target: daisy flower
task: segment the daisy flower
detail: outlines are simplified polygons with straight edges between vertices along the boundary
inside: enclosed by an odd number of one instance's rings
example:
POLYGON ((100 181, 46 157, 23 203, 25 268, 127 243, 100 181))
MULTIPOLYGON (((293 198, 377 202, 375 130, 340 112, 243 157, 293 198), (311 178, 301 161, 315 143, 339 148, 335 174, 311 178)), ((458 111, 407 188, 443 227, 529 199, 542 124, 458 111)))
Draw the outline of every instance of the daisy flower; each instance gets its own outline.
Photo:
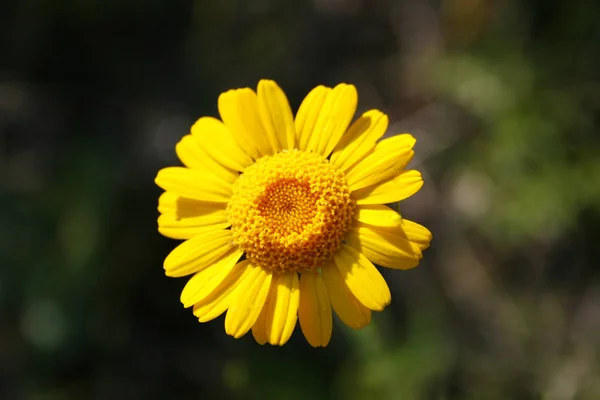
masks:
POLYGON ((165 258, 164 267, 167 277, 191 276, 180 295, 184 307, 193 307, 193 312, 200 322, 211 321, 226 311, 225 332, 238 339, 250 330, 259 344, 283 345, 288 341, 298 321, 306 340, 315 347, 328 345, 332 331, 332 309, 344 323, 358 330, 370 323, 372 311, 381 311, 391 300, 390 290, 375 265, 400 270, 416 267, 433 237, 425 227, 405 219, 385 205, 403 200, 417 192, 423 184, 420 172, 405 169, 414 154, 415 139, 407 133, 380 140, 388 126, 388 116, 377 110, 367 111, 352 123, 358 96, 354 86, 342 83, 334 88, 318 86, 307 95, 294 118, 286 95, 275 82, 261 79, 256 92, 248 88, 231 90, 220 95, 217 105, 221 119, 201 117, 176 146, 176 153, 185 167, 167 167, 158 172, 154 182, 165 191, 159 198, 158 231, 169 238, 184 240, 165 258))

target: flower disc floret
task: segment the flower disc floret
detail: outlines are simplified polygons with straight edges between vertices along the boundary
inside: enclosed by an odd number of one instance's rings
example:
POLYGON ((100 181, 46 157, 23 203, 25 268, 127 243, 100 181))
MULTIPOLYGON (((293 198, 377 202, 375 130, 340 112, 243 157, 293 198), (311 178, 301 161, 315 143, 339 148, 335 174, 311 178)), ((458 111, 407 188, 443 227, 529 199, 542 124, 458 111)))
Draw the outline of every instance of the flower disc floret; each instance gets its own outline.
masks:
POLYGON ((343 173, 335 168, 320 155, 291 149, 274 155, 262 157, 244 171, 234 184, 232 197, 227 207, 234 243, 244 251, 253 264, 278 272, 290 271, 305 272, 318 268, 325 262, 331 259, 340 246, 344 235, 350 227, 355 206, 343 173))

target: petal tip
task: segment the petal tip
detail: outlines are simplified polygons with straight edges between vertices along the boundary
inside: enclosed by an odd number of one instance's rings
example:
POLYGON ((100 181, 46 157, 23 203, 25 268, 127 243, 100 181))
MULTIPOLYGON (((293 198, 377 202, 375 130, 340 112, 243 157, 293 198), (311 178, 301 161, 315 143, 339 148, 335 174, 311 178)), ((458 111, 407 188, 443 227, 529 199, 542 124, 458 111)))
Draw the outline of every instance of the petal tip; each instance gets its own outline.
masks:
POLYGON ((274 80, 270 79, 261 79, 258 84, 256 89, 260 92, 264 90, 271 90, 277 88, 279 88, 279 85, 274 80))

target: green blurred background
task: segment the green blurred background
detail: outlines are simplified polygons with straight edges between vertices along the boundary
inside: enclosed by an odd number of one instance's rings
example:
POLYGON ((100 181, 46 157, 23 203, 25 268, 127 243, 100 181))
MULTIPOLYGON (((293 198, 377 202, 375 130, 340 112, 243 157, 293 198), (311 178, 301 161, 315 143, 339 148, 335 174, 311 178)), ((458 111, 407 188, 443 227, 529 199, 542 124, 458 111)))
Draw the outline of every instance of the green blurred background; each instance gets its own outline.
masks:
POLYGON ((469 399, 600 400, 600 136, 595 134, 600 126, 600 8, 597 1, 387 0, 144 0, 5 0, 0 7, 0 399, 469 399), (152 183, 157 169, 177 163, 173 146, 199 116, 215 115, 218 94, 231 88, 255 85, 263 77, 275 79, 287 92, 294 110, 308 91, 317 84, 355 83, 359 92, 359 112, 377 107, 390 115, 390 133, 410 132, 418 139, 413 167, 423 171, 426 186, 401 206, 404 216, 430 228, 435 238, 420 267, 409 271, 383 271, 393 293, 392 304, 361 332, 336 323, 330 346, 312 350, 298 330, 283 349, 256 345, 250 334, 238 341, 224 334, 223 318, 202 325, 178 302, 185 280, 165 278, 161 261, 178 242, 161 237, 156 230, 158 188, 152 183))

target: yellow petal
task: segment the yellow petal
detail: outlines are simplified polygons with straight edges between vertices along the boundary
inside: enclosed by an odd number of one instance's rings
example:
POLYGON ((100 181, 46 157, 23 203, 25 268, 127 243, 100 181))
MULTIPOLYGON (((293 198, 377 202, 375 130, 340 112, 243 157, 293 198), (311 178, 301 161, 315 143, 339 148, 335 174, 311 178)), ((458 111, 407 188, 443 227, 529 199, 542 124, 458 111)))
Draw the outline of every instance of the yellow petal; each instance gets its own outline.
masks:
POLYGON ((175 215, 165 214, 158 217, 158 230, 163 236, 174 239, 188 239, 208 231, 212 231, 224 229, 231 226, 226 217, 221 218, 193 217, 191 218, 179 219, 174 216, 175 215))
POLYGON ((266 337, 268 342, 273 345, 283 345, 288 341, 294 330, 296 324, 298 311, 300 294, 299 287, 299 280, 296 272, 292 272, 272 277, 273 278, 268 299, 263 309, 265 316, 264 320, 266 337))
POLYGON ((255 323, 252 327, 252 334, 257 343, 263 346, 268 340, 266 332, 266 305, 270 301, 268 296, 266 302, 258 317, 255 323))
POLYGON ((158 231, 165 236, 175 239, 188 239, 201 233, 207 230, 213 231, 223 229, 230 225, 227 216, 226 205, 222 203, 202 202, 184 198, 170 192, 165 192, 159 199, 159 211, 162 209, 163 213, 158 219, 158 231))
POLYGON ((376 205, 359 205, 356 209, 354 217, 356 220, 366 224, 377 226, 390 227, 394 227, 401 226, 402 220, 401 216, 394 210, 387 206, 378 204, 376 205))
POLYGON ((340 170, 345 171, 369 154, 375 147, 376 142, 381 138, 387 129, 388 125, 388 116, 377 110, 371 110, 366 112, 354 122, 343 136, 335 148, 330 159, 331 164, 340 170))
POLYGON ((306 96, 299 108, 295 119, 296 141, 300 150, 307 150, 308 144, 314 131, 315 124, 323 107, 323 105, 328 94, 332 89, 324 86, 317 86, 306 96))
POLYGON ((255 323, 262 309, 267 296, 272 278, 272 272, 262 267, 253 266, 249 274, 238 286, 226 315, 225 324, 225 329, 227 334, 232 336, 238 338, 246 334, 255 323))
POLYGON ((341 320, 347 325, 354 329, 361 329, 370 323, 371 319, 371 310, 367 308, 357 300, 348 287, 334 262, 332 260, 322 268, 322 277, 325 283, 331 302, 332 307, 341 320))
POLYGON ((232 184, 239 175, 239 173, 219 163, 209 156, 207 152, 201 148, 197 140, 190 135, 185 135, 176 146, 176 152, 179 158, 187 168, 208 172, 232 184))
POLYGON ((200 148, 197 142, 193 139, 191 135, 186 135, 176 144, 176 152, 181 162, 187 167, 193 169, 203 169, 202 159, 207 156, 200 148))
POLYGON ((293 149, 295 144, 295 134, 294 119, 287 97, 280 87, 273 80, 261 80, 258 85, 258 90, 259 109, 262 123, 272 148, 273 154, 282 149, 293 149))
POLYGON ((374 151, 348 171, 346 175, 347 181, 351 191, 354 191, 369 186, 381 183, 398 175, 412 158, 414 154, 412 148, 415 142, 414 138, 411 135, 405 134, 386 139, 378 143, 375 147, 374 151))
POLYGON ((220 203, 206 202, 182 197, 172 192, 163 192, 159 198, 158 211, 162 214, 172 214, 179 218, 186 218, 202 216, 220 212, 226 210, 226 204, 220 203))
POLYGON ((348 127, 356 110, 358 98, 354 85, 340 84, 331 90, 327 95, 314 126, 306 150, 321 154, 326 157, 331 153, 348 127))
POLYGON ((328 293, 322 278, 317 272, 312 273, 302 273, 299 284, 300 295, 298 315, 301 329, 309 344, 314 347, 325 347, 329 342, 332 330, 332 316, 328 293))
POLYGON ((155 183, 160 187, 166 191, 173 192, 183 197, 197 200, 219 202, 228 202, 232 193, 232 184, 221 179, 211 174, 197 170, 180 167, 168 167, 160 170, 155 179, 155 183))
POLYGON ((343 279, 352 293, 363 305, 372 310, 380 311, 391 302, 391 295, 388 287, 384 279, 375 267, 365 256, 355 249, 347 245, 343 244, 334 256, 334 261, 343 279))
POLYGON ((206 322, 216 318, 226 311, 235 295, 235 291, 240 283, 250 274, 252 267, 247 259, 236 264, 233 269, 223 280, 215 290, 208 296, 194 305, 193 312, 200 322, 206 322))
POLYGON ((196 273, 189 279, 180 296, 180 300, 186 308, 191 306, 199 302, 209 296, 223 281, 232 270, 243 253, 242 249, 233 249, 214 264, 207 267, 196 273))
POLYGON ((428 248, 432 239, 432 234, 428 229, 421 225, 412 221, 407 220, 403 218, 402 224, 402 228, 408 239, 410 241, 416 245, 421 249, 419 250, 424 250, 428 248))
POLYGON ((237 143, 253 158, 257 159, 264 155, 269 155, 273 154, 260 118, 257 94, 252 89, 244 88, 243 89, 231 90, 220 95, 218 102, 218 107, 221 118, 232 134, 237 143))
POLYGON ((254 162, 250 156, 245 152, 235 140, 229 129, 220 121, 214 118, 208 117, 198 119, 191 129, 192 136, 198 143, 200 147, 213 159, 227 168, 238 171, 242 171, 254 162))
POLYGON ((419 247, 415 244, 410 242, 404 234, 401 228, 385 230, 381 229, 374 229, 374 227, 360 226, 352 227, 346 234, 345 239, 348 244, 363 254, 370 260, 378 265, 390 268, 399 269, 409 269, 417 266, 422 257, 422 253, 419 247))
POLYGON ((351 195, 356 200, 358 205, 377 204, 387 204, 397 202, 407 198, 418 192, 423 185, 423 180, 420 172, 414 170, 402 171, 399 175, 390 180, 354 191, 351 195))
POLYGON ((201 270, 214 263, 220 259, 235 247, 232 241, 232 237, 231 230, 219 230, 206 232, 187 240, 175 248, 166 258, 164 262, 164 267, 167 276, 175 277, 179 277, 191 274, 201 270))
POLYGON ((296 324, 298 311, 300 294, 299 289, 299 281, 297 273, 293 272, 285 274, 274 275, 271 284, 270 290, 262 310, 256 322, 252 328, 252 332, 255 339, 261 345, 268 342, 273 345, 283 345, 288 341, 294 330, 296 324))

